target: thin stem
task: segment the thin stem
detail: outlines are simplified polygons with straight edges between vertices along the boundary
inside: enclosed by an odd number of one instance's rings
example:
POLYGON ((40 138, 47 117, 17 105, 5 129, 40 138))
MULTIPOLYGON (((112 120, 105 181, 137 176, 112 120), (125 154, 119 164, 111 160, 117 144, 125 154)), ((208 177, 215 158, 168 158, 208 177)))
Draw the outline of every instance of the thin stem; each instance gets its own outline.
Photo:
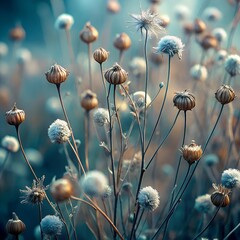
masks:
POLYGON ((90 90, 93 90, 92 80, 92 76, 91 63, 91 55, 92 57, 91 52, 92 52, 91 47, 91 43, 86 44, 88 45, 88 54, 89 68, 89 81, 90 85, 89 86, 90 90))
POLYGON ((88 159, 89 151, 89 142, 90 128, 90 124, 89 111, 87 111, 89 110, 85 111, 84 117, 84 121, 85 137, 85 160, 86 170, 89 171, 89 157, 88 159))
MULTIPOLYGON (((95 211, 96 217, 96 221, 97 229, 98 239, 101 240, 102 238, 101 234, 102 235, 103 228, 102 230, 101 223, 99 217, 99 213, 96 209, 95 211)), ((93 202, 97 207, 97 202, 95 198, 94 198, 93 202)))
POLYGON ((119 60, 119 64, 120 66, 123 58, 123 52, 125 51, 121 50, 119 52, 119 58, 118 62, 119 60))
POLYGON ((140 209, 139 205, 137 205, 137 210, 135 215, 134 220, 132 227, 130 236, 129 240, 131 240, 135 233, 134 229, 135 231, 135 227, 137 220, 137 219, 140 209))
POLYGON ((41 225, 42 217, 42 210, 41 203, 38 203, 39 218, 39 224, 40 228, 41 238, 43 240, 43 234, 41 225))
POLYGON ((222 240, 227 240, 240 226, 240 222, 233 230, 229 232, 227 236, 223 238, 225 239, 222 240))
POLYGON ((10 151, 7 151, 6 155, 1 166, 0 173, 0 180, 1 178, 6 165, 8 159, 10 155, 10 151))
POLYGON ((105 81, 103 74, 103 70, 102 63, 100 63, 100 68, 101 76, 104 88, 105 92, 105 96, 107 96, 106 82, 105 81))
POLYGON ((142 209, 142 211, 140 215, 139 219, 134 231, 135 231, 135 235, 142 219, 144 213, 144 209, 142 209))
POLYGON ((126 236, 126 230, 124 222, 123 209, 122 203, 121 196, 119 196, 120 214, 121 220, 123 231, 123 235, 126 236))
POLYGON ((71 210, 71 217, 70 215, 66 204, 65 202, 65 207, 69 217, 69 220, 71 224, 73 231, 74 235, 74 239, 77 240, 77 235, 75 225, 74 216, 73 218, 74 214, 74 211, 73 206, 71 200, 72 199, 68 199, 68 202, 70 206, 71 210))

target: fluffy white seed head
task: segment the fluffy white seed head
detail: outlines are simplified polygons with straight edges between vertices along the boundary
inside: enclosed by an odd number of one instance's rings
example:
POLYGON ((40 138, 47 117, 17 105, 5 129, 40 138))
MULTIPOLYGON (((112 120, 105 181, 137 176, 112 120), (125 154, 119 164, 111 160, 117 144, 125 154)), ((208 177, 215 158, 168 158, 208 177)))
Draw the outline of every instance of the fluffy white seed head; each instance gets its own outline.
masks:
MULTIPOLYGON (((132 99, 132 100, 134 103, 137 111, 142 112, 140 111, 144 110, 145 106, 145 92, 143 91, 138 91, 136 92, 131 95, 132 99)), ((146 107, 148 107, 150 105, 151 101, 151 99, 149 95, 147 93, 146 100, 146 107)), ((133 110, 131 106, 130 104, 130 108, 133 110)))
POLYGON ((232 77, 240 74, 240 56, 238 55, 230 55, 226 58, 225 63, 225 69, 232 77))
POLYGON ((30 51, 28 49, 24 48, 21 48, 17 50, 16 53, 16 58, 18 63, 20 64, 24 64, 28 62, 32 59, 32 55, 30 51))
POLYGON ((74 20, 72 16, 68 14, 64 14, 66 13, 59 15, 55 22, 55 27, 58 29, 67 29, 67 30, 71 29, 72 25, 74 24, 74 20))
POLYGON ((137 77, 143 76, 145 74, 146 70, 146 64, 144 59, 140 57, 135 57, 130 63, 130 70, 133 75, 137 77))
POLYGON ((222 14, 220 10, 215 7, 208 7, 203 11, 203 15, 204 19, 205 19, 210 22, 211 21, 217 21, 221 19, 222 18, 222 14))
POLYGON ((236 187, 240 187, 240 171, 237 169, 226 169, 228 170, 224 170, 223 174, 222 172, 221 181, 222 185, 227 188, 231 189, 236 187))
POLYGON ((175 14, 176 19, 182 21, 188 19, 190 15, 190 12, 188 7, 184 5, 177 5, 175 8, 174 12, 175 14))
POLYGON ((191 77, 195 80, 201 81, 205 81, 206 80, 208 76, 208 72, 205 66, 197 64, 195 65, 191 68, 190 73, 191 77))
POLYGON ((47 215, 42 219, 40 224, 41 226, 42 232, 46 235, 50 237, 51 236, 56 236, 61 235, 63 224, 59 217, 54 215, 47 215))
POLYGON ((213 29, 212 33, 215 38, 216 38, 219 43, 221 43, 225 41, 226 41, 227 37, 227 35, 226 31, 222 28, 216 28, 214 29, 213 29))
POLYGON ((214 211, 215 207, 214 206, 212 203, 211 199, 211 195, 210 194, 207 194, 200 196, 195 199, 195 203, 194 207, 198 212, 208 214, 208 213, 210 214, 214 211))
POLYGON ((228 54, 227 55, 227 51, 222 49, 223 50, 219 50, 215 55, 215 60, 218 65, 223 65, 226 59, 228 54))
POLYGON ((103 108, 99 108, 95 110, 93 114, 93 119, 95 124, 101 127, 105 125, 109 124, 110 120, 109 113, 107 109, 103 108))
POLYGON ((14 137, 10 136, 6 136, 2 139, 1 143, 2 147, 8 151, 13 152, 17 152, 19 149, 19 144, 18 140, 14 137))

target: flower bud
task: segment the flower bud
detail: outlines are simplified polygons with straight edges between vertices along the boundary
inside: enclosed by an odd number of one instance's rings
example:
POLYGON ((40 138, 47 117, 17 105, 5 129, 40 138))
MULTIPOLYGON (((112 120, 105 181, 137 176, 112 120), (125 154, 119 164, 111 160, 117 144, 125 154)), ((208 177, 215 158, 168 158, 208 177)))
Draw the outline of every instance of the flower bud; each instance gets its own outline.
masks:
POLYGON ((109 51, 108 53, 104 48, 99 48, 95 50, 93 54, 93 56, 96 62, 99 62, 97 63, 101 64, 107 60, 109 55, 109 51))
POLYGON ((116 0, 109 0, 107 6, 107 10, 111 13, 115 13, 119 12, 121 7, 120 6, 119 2, 116 0))
POLYGON ((12 41, 20 41, 24 39, 25 37, 25 31, 22 27, 21 25, 17 25, 17 26, 11 29, 9 33, 9 36, 12 41))
POLYGON ((128 74, 121 66, 116 63, 112 68, 107 69, 104 75, 105 78, 110 84, 117 85, 124 83, 127 79, 128 78, 128 74))
POLYGON ((222 85, 217 91, 215 94, 216 99, 222 104, 227 104, 233 101, 235 97, 235 93, 233 89, 231 89, 233 88, 227 85, 222 85))
POLYGON ((91 22, 87 22, 84 28, 80 33, 80 39, 87 44, 91 43, 97 40, 98 36, 98 32, 95 27, 94 27, 89 23, 91 22))
POLYGON ((200 34, 206 30, 206 25, 202 20, 198 19, 197 18, 194 22, 193 28, 195 33, 196 34, 200 34))
POLYGON ((190 93, 186 90, 183 92, 177 92, 174 97, 173 100, 174 106, 176 106, 179 110, 183 110, 185 111, 193 109, 195 106, 195 99, 194 95, 190 93))
POLYGON ((97 107, 98 105, 97 95, 90 90, 86 90, 86 92, 85 90, 81 96, 81 106, 87 111, 91 110, 97 107))
POLYGON ((182 149, 182 153, 183 157, 190 165, 194 163, 196 161, 200 159, 202 155, 202 150, 201 146, 197 145, 193 140, 192 143, 188 145, 185 145, 182 149))
POLYGON ((230 190, 226 188, 221 185, 217 185, 213 184, 213 186, 215 190, 211 195, 211 200, 213 204, 217 207, 225 207, 230 204, 230 199, 229 195, 231 191, 230 190))
POLYGON ((13 125, 17 127, 18 126, 25 120, 25 112, 23 110, 17 109, 16 104, 14 104, 13 108, 5 114, 7 123, 11 125, 13 125))
POLYGON ((160 17, 160 24, 159 22, 160 26, 161 26, 165 28, 169 25, 170 21, 170 19, 168 15, 163 15, 161 16, 160 17))
POLYGON ((66 69, 61 66, 57 64, 53 64, 55 65, 52 65, 48 71, 48 72, 45 73, 46 78, 48 82, 55 84, 60 84, 65 81, 68 77, 69 73, 66 69))
POLYGON ((120 33, 122 34, 117 34, 116 39, 115 37, 114 44, 115 48, 119 49, 120 51, 127 50, 131 45, 131 40, 127 34, 125 33, 120 33))
POLYGON ((19 219, 17 215, 13 212, 12 215, 12 219, 9 219, 6 225, 6 229, 7 233, 17 236, 23 232, 25 231, 26 227, 24 223, 20 220, 19 219))

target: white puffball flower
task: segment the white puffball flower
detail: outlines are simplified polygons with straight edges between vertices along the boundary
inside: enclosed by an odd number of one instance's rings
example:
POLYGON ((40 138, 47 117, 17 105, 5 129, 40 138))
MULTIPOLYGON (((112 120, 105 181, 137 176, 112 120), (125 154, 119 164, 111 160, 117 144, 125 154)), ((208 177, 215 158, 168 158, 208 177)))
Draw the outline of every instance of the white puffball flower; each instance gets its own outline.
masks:
POLYGON ((28 62, 32 59, 32 55, 30 51, 28 49, 24 48, 21 48, 17 50, 16 53, 16 58, 18 63, 20 64, 24 64, 28 62))
POLYGON ((135 57, 130 63, 130 70, 134 76, 139 77, 145 74, 146 72, 146 64, 144 58, 139 57, 135 57))
POLYGON ((208 21, 216 21, 221 19, 222 18, 222 14, 220 10, 215 7, 207 7, 203 12, 203 17, 208 21))
POLYGON ((221 181, 222 185, 227 188, 231 189, 236 187, 240 187, 240 171, 237 169, 226 169, 228 170, 224 170, 223 174, 222 172, 221 181))
POLYGON ((67 30, 71 29, 72 25, 74 24, 74 20, 72 16, 68 14, 64 14, 66 13, 59 15, 56 20, 55 23, 55 27, 58 29, 63 29, 67 30))
POLYGON ((215 55, 215 60, 218 65, 222 65, 225 61, 227 57, 228 54, 226 50, 221 49, 221 50, 218 51, 215 55))
POLYGON ((227 37, 227 35, 226 31, 222 28, 216 28, 214 29, 213 29, 212 33, 215 38, 216 38, 219 43, 221 43, 225 41, 226 41, 227 37))
POLYGON ((101 127, 105 125, 109 124, 110 120, 109 113, 107 109, 103 108, 100 108, 96 109, 93 113, 93 119, 95 124, 101 127))
POLYGON ((193 79, 199 81, 204 81, 206 80, 208 76, 208 72, 206 67, 202 65, 197 64, 193 66, 190 70, 190 74, 193 79))
POLYGON ((17 152, 19 149, 19 143, 17 139, 15 137, 11 136, 6 136, 2 139, 1 143, 2 147, 8 151, 13 152, 17 152))
POLYGON ((29 162, 36 166, 41 166, 43 163, 43 157, 41 153, 41 151, 40 153, 37 149, 31 148, 26 148, 25 151, 26 154, 28 159, 29 159, 29 162))
POLYGON ((175 14, 176 19, 182 21, 188 19, 190 15, 190 12, 188 7, 184 5, 177 5, 175 8, 174 12, 175 14))
POLYGON ((8 48, 7 44, 3 43, 5 42, 0 42, 0 57, 2 57, 6 56, 8 52, 8 48))
MULTIPOLYGON (((145 106, 145 92, 143 91, 138 91, 136 92, 131 95, 133 103, 134 103, 137 111, 142 112, 140 111, 144 110, 145 106)), ((147 93, 146 100, 146 109, 151 103, 151 99, 149 95, 147 93)), ((133 110, 132 105, 131 107, 131 103, 130 106, 131 110, 133 110)))
POLYGON ((198 212, 208 214, 208 213, 211 214, 214 210, 215 208, 213 204, 212 205, 211 196, 210 194, 205 194, 200 196, 195 199, 195 203, 194 207, 198 212))
POLYGON ((106 190, 109 189, 108 180, 106 176, 101 172, 96 170, 95 170, 85 173, 87 174, 80 179, 80 184, 85 194, 86 194, 92 197, 102 197, 106 196, 106 190))
POLYGON ((158 207, 160 203, 158 191, 154 189, 150 186, 149 186, 141 189, 138 195, 138 199, 137 200, 140 207, 144 209, 149 211, 153 211, 158 207))
POLYGON ((232 77, 240 74, 240 56, 235 54, 236 55, 230 55, 226 58, 225 62, 224 66, 225 64, 225 69, 231 76, 232 77))
POLYGON ((60 144, 68 141, 70 136, 71 136, 71 132, 66 121, 58 119, 57 119, 49 126, 48 131, 48 135, 52 143, 58 143, 60 144))

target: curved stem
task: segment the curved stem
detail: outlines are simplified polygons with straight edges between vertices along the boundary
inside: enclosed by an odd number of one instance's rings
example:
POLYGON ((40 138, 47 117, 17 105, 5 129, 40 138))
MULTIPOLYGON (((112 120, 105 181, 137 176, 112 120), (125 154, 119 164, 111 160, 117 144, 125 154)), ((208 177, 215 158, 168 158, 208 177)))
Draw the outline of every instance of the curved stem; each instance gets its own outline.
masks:
POLYGON ((89 81, 90 85, 89 86, 90 90, 93 90, 92 80, 92 76, 91 63, 91 55, 92 57, 91 52, 92 52, 91 49, 91 43, 86 44, 88 45, 88 54, 89 68, 89 81))
POLYGON ((89 142, 90 128, 90 124, 89 111, 85 111, 84 117, 84 121, 85 137, 85 160, 86 170, 89 171, 89 157, 88 159, 89 151, 89 142))
POLYGON ((104 88, 105 94, 107 97, 107 92, 105 80, 103 74, 103 70, 102 63, 100 63, 100 68, 101 76, 104 88))
POLYGON ((134 217, 134 221, 132 227, 130 236, 129 240, 131 240, 135 233, 134 229, 135 231, 135 227, 137 220, 137 219, 140 209, 139 205, 137 205, 137 209, 136 213, 134 217))
POLYGON ((223 238, 225 239, 222 240, 227 240, 240 226, 240 222, 233 230, 229 232, 227 236, 223 238))
POLYGON ((42 210, 41 203, 38 203, 39 218, 39 224, 40 228, 41 238, 43 240, 43 234, 41 225, 42 217, 42 210))

